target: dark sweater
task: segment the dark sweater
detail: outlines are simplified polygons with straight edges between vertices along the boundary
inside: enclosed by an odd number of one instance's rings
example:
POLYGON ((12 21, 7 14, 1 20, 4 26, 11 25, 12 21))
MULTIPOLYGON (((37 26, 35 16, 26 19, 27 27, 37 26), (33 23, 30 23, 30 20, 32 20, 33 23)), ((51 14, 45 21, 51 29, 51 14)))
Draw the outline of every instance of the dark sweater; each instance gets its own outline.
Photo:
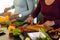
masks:
POLYGON ((60 28, 60 0, 56 0, 50 5, 46 5, 45 0, 39 0, 39 2, 36 9, 33 11, 32 16, 35 17, 39 14, 40 10, 42 14, 45 19, 50 20, 55 22, 55 25, 53 26, 59 26, 60 28))

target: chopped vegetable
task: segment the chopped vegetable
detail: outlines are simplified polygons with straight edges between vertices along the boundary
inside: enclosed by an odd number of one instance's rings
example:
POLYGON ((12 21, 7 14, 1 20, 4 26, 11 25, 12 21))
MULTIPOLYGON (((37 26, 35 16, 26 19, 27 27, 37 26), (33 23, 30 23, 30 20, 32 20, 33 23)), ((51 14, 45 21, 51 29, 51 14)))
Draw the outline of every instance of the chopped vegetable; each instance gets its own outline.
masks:
POLYGON ((9 33, 12 33, 16 26, 15 24, 10 24, 8 28, 9 33))
POLYGON ((24 32, 25 30, 25 28, 21 27, 18 28, 22 31, 20 32, 24 32))
POLYGON ((9 16, 0 16, 0 22, 2 23, 3 22, 7 22, 5 21, 9 20, 9 16))
POLYGON ((27 36, 25 40, 32 40, 28 37, 27 36))
POLYGON ((21 34, 18 36, 22 39, 20 40, 24 40, 25 39, 23 35, 21 34))
POLYGON ((20 35, 21 33, 21 31, 17 28, 16 27, 13 31, 13 35, 20 35))
POLYGON ((12 22, 7 22, 5 26, 8 27, 11 23, 12 22))
POLYGON ((47 40, 47 38, 42 38, 40 37, 35 40, 47 40))
POLYGON ((26 22, 14 22, 14 25, 15 23, 17 27, 20 25, 22 25, 26 22))
POLYGON ((5 31, 1 29, 0 32, 4 32, 5 31))
POLYGON ((39 31, 41 32, 46 36, 47 40, 52 40, 49 35, 45 32, 43 28, 40 28, 39 31))

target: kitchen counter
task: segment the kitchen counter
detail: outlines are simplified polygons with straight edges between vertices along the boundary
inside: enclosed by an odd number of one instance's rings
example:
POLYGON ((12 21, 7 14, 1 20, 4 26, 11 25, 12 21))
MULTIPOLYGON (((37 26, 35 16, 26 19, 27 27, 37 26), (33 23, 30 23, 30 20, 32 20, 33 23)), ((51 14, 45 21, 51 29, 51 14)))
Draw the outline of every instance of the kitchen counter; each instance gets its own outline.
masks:
MULTIPOLYGON (((4 31, 4 33, 7 33, 4 35, 0 36, 0 40, 14 40, 14 38, 9 36, 12 36, 10 35, 9 34, 9 33, 6 27, 3 27, 4 31)), ((15 40, 19 40, 17 39, 19 38, 15 39, 15 40)), ((25 32, 24 35, 26 36, 28 35, 25 35, 25 32)), ((58 39, 60 40, 60 38, 58 39)))

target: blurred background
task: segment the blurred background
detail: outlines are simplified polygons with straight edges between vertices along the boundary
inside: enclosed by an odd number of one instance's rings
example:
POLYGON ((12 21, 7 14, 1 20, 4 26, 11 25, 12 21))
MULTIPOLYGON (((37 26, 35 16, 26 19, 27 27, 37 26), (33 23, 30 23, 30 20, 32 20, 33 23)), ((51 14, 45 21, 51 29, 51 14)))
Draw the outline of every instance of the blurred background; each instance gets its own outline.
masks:
MULTIPOLYGON (((13 0, 0 0, 0 13, 4 12, 4 8, 9 7, 12 5, 13 5, 13 0)), ((34 1, 36 7, 37 0, 34 1)), ((13 10, 11 10, 9 11, 14 12, 14 9, 11 9, 13 10)))
MULTIPOLYGON (((13 1, 15 0, 0 0, 0 13, 1 15, 4 11, 4 9, 9 7, 13 5, 13 1)), ((35 7, 37 6, 36 3, 37 5, 37 0, 34 0, 35 7)), ((8 11, 10 11, 10 12, 14 13, 14 9, 12 9, 8 11)), ((35 18, 34 21, 34 23, 37 23, 37 18, 35 18)))
MULTIPOLYGON (((4 12, 4 8, 9 7, 12 5, 13 5, 13 0, 0 0, 0 13, 3 13, 4 12)), ((9 11, 14 12, 14 9, 11 9, 13 10, 11 10, 9 11)))

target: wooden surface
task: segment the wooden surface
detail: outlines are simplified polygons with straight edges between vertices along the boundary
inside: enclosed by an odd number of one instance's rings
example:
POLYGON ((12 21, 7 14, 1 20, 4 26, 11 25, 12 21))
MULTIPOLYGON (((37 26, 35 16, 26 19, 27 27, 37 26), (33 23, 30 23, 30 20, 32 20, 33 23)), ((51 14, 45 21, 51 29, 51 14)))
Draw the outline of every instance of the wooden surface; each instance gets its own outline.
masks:
POLYGON ((38 24, 34 25, 29 25, 25 28, 37 31, 39 31, 39 28, 44 28, 45 31, 47 31, 51 29, 51 27, 44 27, 43 25, 39 25, 38 24))

